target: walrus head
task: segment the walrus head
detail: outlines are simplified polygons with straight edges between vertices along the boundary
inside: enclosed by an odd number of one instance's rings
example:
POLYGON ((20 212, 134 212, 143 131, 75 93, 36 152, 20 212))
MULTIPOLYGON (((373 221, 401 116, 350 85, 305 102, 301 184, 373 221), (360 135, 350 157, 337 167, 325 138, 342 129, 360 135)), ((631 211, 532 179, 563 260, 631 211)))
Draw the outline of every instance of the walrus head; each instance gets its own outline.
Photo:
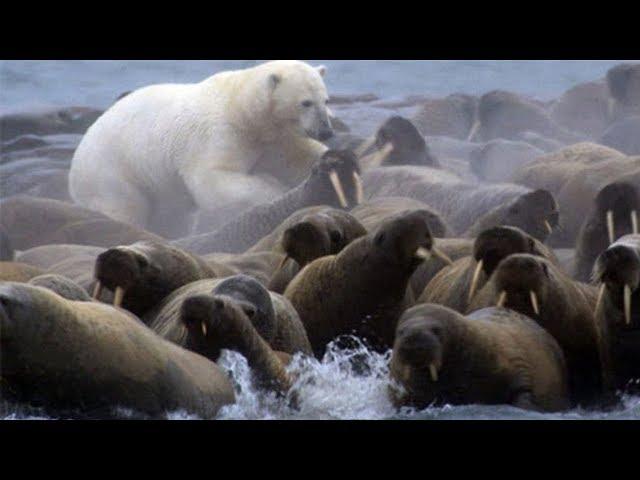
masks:
POLYGON ((439 163, 430 151, 423 137, 412 122, 405 118, 398 116, 392 116, 381 125, 377 131, 373 142, 377 150, 372 154, 376 157, 371 159, 371 166, 390 165, 415 165, 435 167, 440 167, 439 163))
POLYGON ((553 288, 551 284, 554 267, 549 261, 543 258, 528 254, 514 254, 507 257, 498 264, 492 276, 498 296, 497 300, 497 306, 510 308, 534 319, 539 318, 548 306, 549 291, 553 288))
POLYGON ((609 107, 609 112, 611 116, 616 103, 623 107, 637 109, 640 105, 640 64, 634 64, 624 63, 611 68, 606 75, 606 79, 610 94, 614 100, 609 107))
POLYGON ((303 184, 304 195, 308 198, 306 204, 311 205, 328 205, 337 208, 350 208, 362 202, 363 198, 363 188, 360 176, 360 168, 355 154, 347 150, 327 150, 318 162, 314 164, 310 175, 303 184))
POLYGON ((517 227, 521 229, 540 241, 544 242, 547 238, 559 224, 559 212, 557 203, 552 194, 546 190, 540 189, 522 195, 513 201, 508 207, 502 219, 501 224, 517 227))
POLYGON ((172 289, 166 285, 164 281, 159 281, 162 273, 160 266, 154 263, 146 253, 136 244, 129 246, 120 246, 111 248, 100 254, 96 259, 94 270, 94 276, 97 280, 93 294, 93 298, 99 298, 102 288, 105 287, 114 292, 114 305, 131 311, 140 316, 157 301, 170 293, 172 289))
POLYGON ((625 325, 637 324, 640 316, 640 292, 638 288, 640 284, 640 235, 625 235, 600 254, 594 266, 592 277, 594 281, 600 284, 596 310, 596 315, 602 311, 605 293, 608 297, 610 304, 620 313, 625 325))
POLYGON ((408 267, 409 271, 413 272, 423 261, 429 259, 432 255, 444 261, 448 264, 452 263, 448 257, 434 245, 434 239, 431 234, 424 210, 414 210, 392 216, 379 227, 373 234, 371 239, 372 247, 384 257, 390 259, 393 264, 397 262, 408 267))
POLYGON ((595 201, 595 215, 598 220, 598 224, 606 225, 608 238, 610 244, 622 236, 628 233, 638 233, 638 213, 640 210, 640 201, 637 190, 633 185, 623 182, 617 182, 606 185, 597 195, 595 201))

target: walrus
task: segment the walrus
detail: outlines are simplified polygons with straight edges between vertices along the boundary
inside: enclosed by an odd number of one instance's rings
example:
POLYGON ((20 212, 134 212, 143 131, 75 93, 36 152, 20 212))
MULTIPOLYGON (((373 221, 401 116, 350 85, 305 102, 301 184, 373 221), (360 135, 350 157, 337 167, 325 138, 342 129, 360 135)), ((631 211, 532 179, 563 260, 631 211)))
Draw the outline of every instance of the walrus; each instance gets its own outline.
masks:
POLYGON ((272 231, 291 214, 304 207, 316 205, 326 205, 338 208, 349 208, 361 202, 363 194, 359 165, 355 154, 349 151, 328 150, 314 166, 308 178, 299 185, 272 202, 250 208, 233 221, 228 223, 213 232, 182 238, 171 243, 194 253, 203 254, 216 252, 237 253, 245 251, 263 237, 272 231))
POLYGON ((67 300, 78 301, 92 301, 92 299, 84 288, 68 278, 61 275, 53 274, 44 274, 31 278, 28 282, 28 284, 49 289, 67 300))
POLYGON ((94 276, 97 281, 93 296, 98 297, 103 286, 114 292, 114 305, 128 310, 141 318, 167 295, 182 286, 194 281, 217 277, 215 269, 203 259, 174 246, 162 243, 144 241, 129 245, 110 248, 99 255, 96 259, 94 270, 94 276))
POLYGON ((471 141, 478 140, 489 141, 498 138, 511 140, 516 139, 518 134, 525 131, 533 131, 549 137, 555 138, 568 143, 576 143, 581 137, 556 124, 542 106, 533 101, 525 99, 514 93, 500 90, 495 90, 485 94, 480 97, 477 108, 476 119, 467 139, 471 141))
POLYGON ((306 333, 297 313, 289 301, 280 295, 266 290, 262 285, 253 278, 245 275, 235 275, 224 279, 208 279, 190 283, 176 290, 168 296, 142 319, 150 328, 166 339, 201 354, 214 361, 218 359, 220 351, 207 349, 210 343, 202 344, 200 337, 193 337, 181 319, 183 303, 190 297, 198 295, 209 295, 227 305, 233 304, 244 310, 260 335, 275 350, 291 354, 300 352, 311 355, 311 347, 306 333))
POLYGON ((598 302, 595 311, 599 320, 607 325, 611 339, 610 347, 614 376, 614 384, 616 388, 626 390, 629 394, 640 391, 636 382, 640 374, 640 234, 630 234, 620 238, 599 255, 593 269, 593 279, 599 286, 598 302))
POLYGON ((131 225, 113 220, 98 212, 93 211, 68 203, 51 199, 28 197, 13 197, 0 201, 0 223, 8 234, 14 249, 24 250, 41 245, 56 244, 80 244, 107 247, 122 244, 128 244, 140 240, 164 241, 161 237, 131 225))
POLYGON ((572 87, 561 95, 552 105, 549 112, 552 120, 566 129, 582 133, 593 139, 599 138, 607 127, 610 121, 609 107, 610 95, 605 81, 599 80, 579 84, 572 87))
POLYGON ((253 312, 237 302, 230 302, 210 294, 192 295, 185 299, 181 307, 180 318, 188 332, 188 336, 194 344, 198 345, 200 350, 206 352, 219 352, 223 349, 237 351, 246 358, 253 375, 254 383, 260 388, 274 391, 285 396, 292 386, 293 380, 285 369, 291 359, 291 354, 273 350, 269 344, 258 332, 251 319, 253 312))
POLYGON ((640 155, 640 135, 637 134, 640 132, 640 115, 635 115, 623 119, 612 124, 601 136, 599 142, 605 145, 618 150, 628 155, 640 155))
POLYGON ((398 324, 391 360, 390 375, 400 385, 391 388, 392 398, 397 406, 410 406, 422 409, 432 405, 454 404, 510 404, 520 408, 548 412, 566 410, 569 406, 566 365, 562 351, 554 338, 529 318, 514 311, 502 308, 486 308, 466 316, 440 305, 425 304, 412 307, 403 314, 398 324))
POLYGON ((493 272, 501 260, 514 253, 526 253, 542 256, 557 264, 558 261, 552 251, 535 239, 516 227, 499 226, 483 231, 474 242, 472 255, 458 259, 451 265, 441 270, 427 285, 416 303, 431 303, 440 304, 462 313, 466 311, 476 292, 480 290, 491 276, 493 272))
POLYGON ((83 418, 103 418, 111 416, 115 407, 125 407, 155 418, 163 418, 167 412, 180 410, 206 418, 214 418, 221 407, 234 402, 234 390, 228 378, 215 363, 160 338, 129 313, 100 303, 70 301, 45 288, 9 282, 0 284, 0 358, 2 366, 1 394, 5 399, 83 418))
POLYGON ((617 239, 629 233, 638 233, 638 217, 640 210, 640 197, 637 190, 633 185, 623 182, 614 182, 604 187, 596 196, 593 207, 589 215, 585 220, 578 235, 575 254, 575 267, 574 278, 580 281, 586 282, 590 280, 593 267, 598 256, 611 244, 617 239))
POLYGON ((45 273, 44 271, 34 266, 19 262, 9 261, 0 261, 0 281, 26 282, 34 277, 45 273))
POLYGON ((549 192, 535 191, 518 185, 506 183, 498 184, 478 184, 465 181, 456 175, 442 170, 426 167, 402 166, 376 168, 365 171, 362 177, 366 199, 390 196, 401 196, 416 199, 426 204, 437 213, 446 224, 451 227, 453 235, 475 236, 480 231, 493 226, 506 224, 519 227, 543 242, 549 233, 544 222, 548 222, 553 226, 557 212, 555 201, 549 192), (474 225, 480 229, 467 233, 474 225))
POLYGON ((490 182, 508 182, 517 169, 545 153, 541 150, 524 141, 518 141, 498 139, 494 139, 475 148, 470 154, 469 165, 471 170, 479 180, 490 182))
POLYGON ((32 265, 42 269, 46 270, 58 263, 71 258, 80 256, 87 257, 91 257, 95 260, 100 253, 104 252, 104 247, 98 247, 86 245, 68 244, 54 244, 50 245, 43 245, 24 250, 16 255, 16 261, 32 265))
POLYGON ((386 120, 378 129, 372 140, 366 142, 358 147, 357 153, 366 153, 369 145, 375 146, 374 152, 360 159, 360 163, 363 168, 372 166, 377 167, 381 166, 416 165, 434 167, 440 167, 438 160, 431 152, 424 138, 411 121, 400 116, 395 115, 386 120))
POLYGON ((270 280, 277 270, 285 260, 285 254, 273 251, 253 252, 248 251, 241 254, 233 254, 217 253, 202 255, 202 258, 211 265, 216 265, 215 271, 219 272, 218 277, 221 278, 238 274, 245 274, 252 277, 258 281, 263 285, 268 285, 270 280))
POLYGON ((326 256, 315 260, 306 266, 289 284, 284 295, 289 299, 302 320, 316 357, 321 358, 327 344, 337 336, 355 333, 377 350, 385 350, 391 347, 397 321, 403 309, 408 305, 407 288, 410 277, 420 263, 432 255, 444 256, 436 247, 423 214, 419 211, 398 215, 388 220, 375 231, 354 241, 337 255, 326 256))
POLYGON ((609 106, 610 118, 620 118, 631 114, 640 113, 640 64, 624 63, 611 68, 607 71, 606 76, 607 85, 611 96, 613 100, 609 106))
POLYGON ((529 254, 513 254, 502 260, 495 269, 490 279, 471 301, 468 312, 496 305, 518 311, 534 320, 554 337, 562 349, 567 363, 572 404, 591 406, 608 401, 611 384, 609 355, 605 327, 594 318, 597 293, 595 287, 574 281, 547 259, 529 254))
POLYGON ((301 220, 287 228, 282 234, 280 245, 285 254, 284 259, 269 281, 268 289, 277 293, 283 293, 291 279, 305 266, 312 261, 323 256, 337 254, 347 245, 357 238, 366 235, 367 231, 353 216, 346 212, 334 210, 304 216, 301 220))
POLYGON ((478 100, 478 98, 474 96, 463 94, 453 94, 444 98, 428 99, 421 102, 411 120, 422 134, 426 136, 442 136, 451 137, 462 140, 467 138, 474 122, 478 100))
POLYGON ((406 197, 389 196, 391 197, 377 197, 366 201, 353 208, 350 213, 364 226, 367 231, 372 231, 376 229, 388 218, 394 215, 411 210, 423 210, 428 213, 427 221, 431 232, 434 237, 443 238, 450 235, 451 229, 442 219, 437 212, 424 203, 418 200, 406 197))

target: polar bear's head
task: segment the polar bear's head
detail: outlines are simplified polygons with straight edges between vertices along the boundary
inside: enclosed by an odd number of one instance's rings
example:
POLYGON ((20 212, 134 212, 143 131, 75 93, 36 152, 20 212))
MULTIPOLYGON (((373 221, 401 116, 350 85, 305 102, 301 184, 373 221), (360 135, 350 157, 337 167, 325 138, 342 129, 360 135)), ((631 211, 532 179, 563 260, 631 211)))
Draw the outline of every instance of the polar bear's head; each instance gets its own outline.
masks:
POLYGON ((322 77, 326 70, 324 66, 313 67, 303 62, 295 61, 277 61, 268 63, 268 87, 270 91, 270 111, 273 120, 287 128, 292 128, 300 134, 322 141, 330 138, 333 134, 327 106, 328 98, 327 90, 322 77))

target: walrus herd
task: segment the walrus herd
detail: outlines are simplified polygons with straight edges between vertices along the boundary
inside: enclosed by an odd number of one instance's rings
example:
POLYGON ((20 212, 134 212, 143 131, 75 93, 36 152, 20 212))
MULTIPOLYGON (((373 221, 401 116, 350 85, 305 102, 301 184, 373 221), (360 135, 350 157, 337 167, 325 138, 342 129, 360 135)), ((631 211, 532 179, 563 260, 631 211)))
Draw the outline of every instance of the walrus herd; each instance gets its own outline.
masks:
MULTIPOLYGON (((500 89, 478 96, 456 94, 440 99, 413 96, 399 102, 384 102, 373 96, 335 97, 329 101, 339 128, 303 181, 269 200, 241 206, 204 230, 195 224, 172 239, 71 203, 65 178, 75 142, 102 112, 79 108, 0 116, 0 377, 1 413, 11 403, 75 418, 115 418, 119 408, 131 409, 146 418, 163 418, 177 410, 211 420, 237 399, 238 387, 219 363, 223 350, 233 350, 246 358, 255 388, 286 399, 290 408, 300 408, 295 357, 322 361, 329 349, 350 347, 349 338, 356 337, 373 352, 389 353, 387 398, 395 407, 420 409, 447 404, 507 404, 528 410, 556 412, 578 407, 591 410, 617 409, 625 393, 639 393, 640 365, 640 65, 629 63, 612 68, 604 79, 575 86, 554 101, 543 102, 500 89), (389 114, 365 137, 350 122, 369 109, 389 114)), ((176 228, 188 219, 175 219, 176 228)))

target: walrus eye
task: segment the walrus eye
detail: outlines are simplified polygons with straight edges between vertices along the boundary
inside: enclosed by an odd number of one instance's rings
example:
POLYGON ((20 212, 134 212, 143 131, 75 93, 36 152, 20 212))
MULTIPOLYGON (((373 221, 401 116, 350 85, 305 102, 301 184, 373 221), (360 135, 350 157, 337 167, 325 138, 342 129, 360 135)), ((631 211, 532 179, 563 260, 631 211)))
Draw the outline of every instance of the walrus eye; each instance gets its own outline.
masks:
POLYGON ((307 108, 311 107, 313 104, 314 103, 310 100, 306 100, 301 103, 302 107, 307 108))
POLYGON ((330 234, 331 242, 335 244, 339 243, 342 239, 340 232, 336 231, 331 231, 330 234))
POLYGON ((255 314, 255 309, 252 307, 248 306, 244 306, 242 307, 244 312, 247 316, 247 317, 251 319, 255 314))

